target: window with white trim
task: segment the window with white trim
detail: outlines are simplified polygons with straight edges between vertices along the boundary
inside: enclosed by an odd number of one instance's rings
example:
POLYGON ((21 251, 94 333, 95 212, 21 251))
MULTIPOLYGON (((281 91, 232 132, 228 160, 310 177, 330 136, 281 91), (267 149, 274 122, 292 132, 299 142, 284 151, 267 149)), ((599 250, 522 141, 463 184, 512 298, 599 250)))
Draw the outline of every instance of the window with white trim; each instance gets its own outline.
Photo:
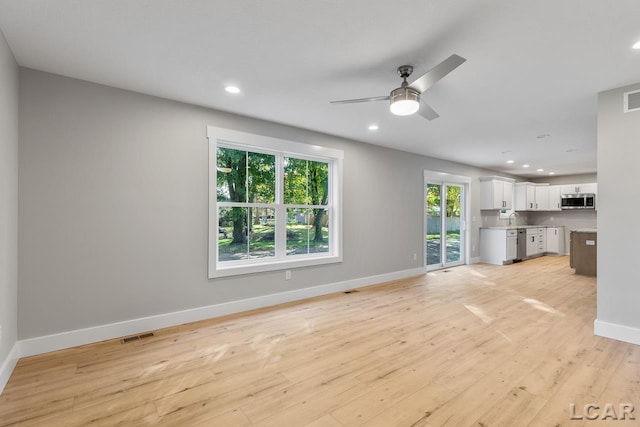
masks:
POLYGON ((341 206, 342 151, 220 128, 208 127, 209 148, 209 226, 209 278, 297 267, 341 261, 341 206))

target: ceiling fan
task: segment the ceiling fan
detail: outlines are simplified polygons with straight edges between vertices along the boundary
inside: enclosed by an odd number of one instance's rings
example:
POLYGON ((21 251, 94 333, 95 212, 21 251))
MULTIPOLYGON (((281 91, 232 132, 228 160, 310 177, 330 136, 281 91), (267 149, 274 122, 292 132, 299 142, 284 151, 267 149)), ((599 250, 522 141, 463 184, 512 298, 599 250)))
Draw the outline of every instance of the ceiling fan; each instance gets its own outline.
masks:
POLYGON ((420 99, 420 95, 449 73, 466 61, 466 59, 454 54, 421 76, 412 83, 408 84, 407 79, 413 72, 413 67, 409 65, 403 65, 398 67, 397 71, 403 81, 400 87, 392 90, 389 96, 384 96, 336 101, 331 101, 332 104, 342 104, 390 100, 390 110, 393 114, 403 116, 409 115, 417 113, 429 120, 432 120, 440 116, 430 106, 420 99))

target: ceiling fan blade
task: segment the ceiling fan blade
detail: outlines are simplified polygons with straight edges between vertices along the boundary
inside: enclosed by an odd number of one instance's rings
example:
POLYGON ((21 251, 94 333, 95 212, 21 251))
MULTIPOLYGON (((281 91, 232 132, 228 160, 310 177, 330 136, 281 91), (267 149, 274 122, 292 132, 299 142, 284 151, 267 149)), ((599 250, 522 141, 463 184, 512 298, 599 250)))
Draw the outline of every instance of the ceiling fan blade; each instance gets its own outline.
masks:
POLYGON ((428 105, 422 100, 420 102, 420 106, 418 110, 418 114, 429 120, 433 120, 439 117, 439 114, 428 105))
POLYGON ((408 86, 417 90, 421 93, 432 87, 437 82, 456 68, 466 61, 466 59, 454 54, 424 74, 408 86))
POLYGON ((363 102, 382 101, 388 101, 390 98, 390 96, 381 96, 379 97, 362 98, 358 99, 341 100, 337 101, 330 101, 330 103, 334 104, 338 104, 359 103, 363 102))

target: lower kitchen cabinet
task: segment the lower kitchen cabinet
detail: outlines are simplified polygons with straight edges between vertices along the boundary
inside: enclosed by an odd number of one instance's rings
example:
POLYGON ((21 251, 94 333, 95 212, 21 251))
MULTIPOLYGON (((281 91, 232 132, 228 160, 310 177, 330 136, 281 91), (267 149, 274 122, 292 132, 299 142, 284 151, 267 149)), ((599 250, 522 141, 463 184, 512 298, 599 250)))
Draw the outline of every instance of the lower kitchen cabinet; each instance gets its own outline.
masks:
POLYGON ((546 228, 542 228, 527 228, 526 235, 527 240, 526 249, 526 256, 530 257, 543 254, 546 250, 545 240, 546 234, 546 228))
POLYGON ((517 229, 492 229, 484 228, 480 230, 480 253, 482 262, 501 265, 511 263, 517 256, 517 229))
POLYGON ((525 254, 518 255, 518 230, 516 227, 512 228, 480 228, 480 257, 482 262, 500 265, 509 264, 516 260, 523 260, 548 254, 553 255, 557 254, 561 255, 565 255, 565 235, 564 226, 549 227, 523 226, 519 228, 526 228, 525 254))
POLYGON ((546 253, 553 254, 558 254, 565 255, 565 233, 563 225, 558 227, 546 227, 546 253))

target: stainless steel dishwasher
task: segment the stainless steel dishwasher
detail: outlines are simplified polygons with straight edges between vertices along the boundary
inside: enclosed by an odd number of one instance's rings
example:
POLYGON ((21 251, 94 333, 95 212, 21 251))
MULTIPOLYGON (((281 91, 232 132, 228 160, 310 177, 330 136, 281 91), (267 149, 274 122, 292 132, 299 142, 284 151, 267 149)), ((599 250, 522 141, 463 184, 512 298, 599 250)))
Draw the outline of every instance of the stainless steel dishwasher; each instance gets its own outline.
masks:
POLYGON ((514 262, 520 261, 526 258, 526 250, 527 244, 526 237, 527 239, 526 233, 526 229, 522 228, 517 229, 517 253, 516 258, 514 262))

